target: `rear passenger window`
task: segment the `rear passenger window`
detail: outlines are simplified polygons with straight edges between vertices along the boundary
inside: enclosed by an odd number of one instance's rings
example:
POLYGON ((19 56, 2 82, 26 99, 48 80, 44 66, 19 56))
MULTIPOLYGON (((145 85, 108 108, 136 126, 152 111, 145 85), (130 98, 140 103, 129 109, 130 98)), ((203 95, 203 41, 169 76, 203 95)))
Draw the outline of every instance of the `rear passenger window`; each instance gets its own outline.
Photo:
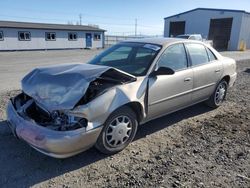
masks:
POLYGON ((187 68, 187 59, 185 49, 183 44, 176 44, 167 48, 160 58, 159 63, 158 61, 158 66, 161 67, 167 67, 172 69, 176 71, 179 70, 187 68))
POLYGON ((206 48, 207 49, 208 57, 209 55, 209 60, 212 61, 217 60, 217 59, 213 53, 210 49, 206 48))
POLYGON ((209 62, 208 56, 205 48, 202 44, 186 44, 186 47, 189 53, 191 58, 192 66, 194 66, 202 64, 209 62))

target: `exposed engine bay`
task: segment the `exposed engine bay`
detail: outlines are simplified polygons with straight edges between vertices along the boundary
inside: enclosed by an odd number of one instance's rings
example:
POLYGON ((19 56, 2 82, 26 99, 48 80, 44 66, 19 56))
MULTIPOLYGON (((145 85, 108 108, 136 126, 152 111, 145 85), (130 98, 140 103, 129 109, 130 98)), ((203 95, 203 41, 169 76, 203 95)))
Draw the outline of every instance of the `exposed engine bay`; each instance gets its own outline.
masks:
POLYGON ((61 111, 54 111, 51 113, 44 109, 38 104, 30 97, 24 93, 22 93, 19 95, 12 101, 16 109, 18 114, 24 118, 36 122, 37 124, 50 129, 58 131, 68 131, 77 129, 82 128, 87 126, 87 121, 85 118, 81 118, 75 117, 68 115, 61 111))
POLYGON ((98 96, 103 93, 108 89, 116 85, 123 84, 124 84, 131 81, 132 80, 125 77, 124 78, 120 76, 120 77, 118 80, 119 75, 116 75, 114 71, 110 70, 109 72, 106 72, 99 77, 95 80, 90 83, 88 88, 85 94, 79 101, 75 106, 82 105, 86 104, 98 96))

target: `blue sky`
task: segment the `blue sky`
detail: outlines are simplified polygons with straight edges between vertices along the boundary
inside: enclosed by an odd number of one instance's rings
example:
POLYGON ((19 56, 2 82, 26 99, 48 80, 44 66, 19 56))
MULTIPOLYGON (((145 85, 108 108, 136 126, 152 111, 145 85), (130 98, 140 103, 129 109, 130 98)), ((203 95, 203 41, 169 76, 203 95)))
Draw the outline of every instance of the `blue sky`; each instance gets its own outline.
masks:
POLYGON ((138 27, 138 34, 157 35, 161 35, 163 32, 163 24, 164 26, 163 18, 175 14, 199 7, 206 8, 212 8, 235 9, 250 11, 250 0, 190 0, 104 0, 88 0, 90 1, 82 0, 43 0, 39 1, 31 0, 4 0, 1 2, 0 13, 0 20, 25 21, 33 22, 56 23, 64 23, 73 22, 75 25, 79 20, 79 14, 82 14, 82 24, 95 24, 102 28, 107 30, 109 34, 131 35, 134 34, 135 26, 135 20, 137 17, 138 27))

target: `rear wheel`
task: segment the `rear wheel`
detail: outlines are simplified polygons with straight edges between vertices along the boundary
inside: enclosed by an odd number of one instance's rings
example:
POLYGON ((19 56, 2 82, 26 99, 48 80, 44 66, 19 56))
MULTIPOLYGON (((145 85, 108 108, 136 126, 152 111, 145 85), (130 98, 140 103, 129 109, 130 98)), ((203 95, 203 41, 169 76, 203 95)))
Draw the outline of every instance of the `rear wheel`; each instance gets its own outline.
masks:
POLYGON ((117 110, 111 114, 105 123, 104 127, 95 145, 96 148, 103 153, 108 154, 113 154, 118 152, 124 149, 133 139, 136 133, 138 124, 136 116, 133 110, 126 106, 117 110))
POLYGON ((226 96, 228 85, 228 84, 225 80, 221 80, 223 81, 220 81, 216 88, 214 92, 211 96, 206 102, 207 105, 213 108, 217 108, 217 107, 221 106, 221 105, 223 102, 226 96))

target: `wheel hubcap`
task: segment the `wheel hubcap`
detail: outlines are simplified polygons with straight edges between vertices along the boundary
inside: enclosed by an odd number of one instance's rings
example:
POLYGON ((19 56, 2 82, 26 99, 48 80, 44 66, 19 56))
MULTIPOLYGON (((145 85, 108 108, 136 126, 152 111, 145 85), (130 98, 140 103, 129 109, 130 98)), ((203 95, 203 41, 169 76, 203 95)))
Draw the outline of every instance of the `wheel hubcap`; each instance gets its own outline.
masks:
POLYGON ((106 140, 108 144, 112 147, 118 147, 125 143, 129 138, 131 134, 132 130, 132 124, 130 119, 126 116, 120 116, 116 118, 115 118, 109 125, 106 131, 106 140))
POLYGON ((217 88, 215 95, 215 102, 217 105, 221 103, 222 103, 222 102, 224 99, 226 91, 226 87, 225 84, 221 83, 217 88))

